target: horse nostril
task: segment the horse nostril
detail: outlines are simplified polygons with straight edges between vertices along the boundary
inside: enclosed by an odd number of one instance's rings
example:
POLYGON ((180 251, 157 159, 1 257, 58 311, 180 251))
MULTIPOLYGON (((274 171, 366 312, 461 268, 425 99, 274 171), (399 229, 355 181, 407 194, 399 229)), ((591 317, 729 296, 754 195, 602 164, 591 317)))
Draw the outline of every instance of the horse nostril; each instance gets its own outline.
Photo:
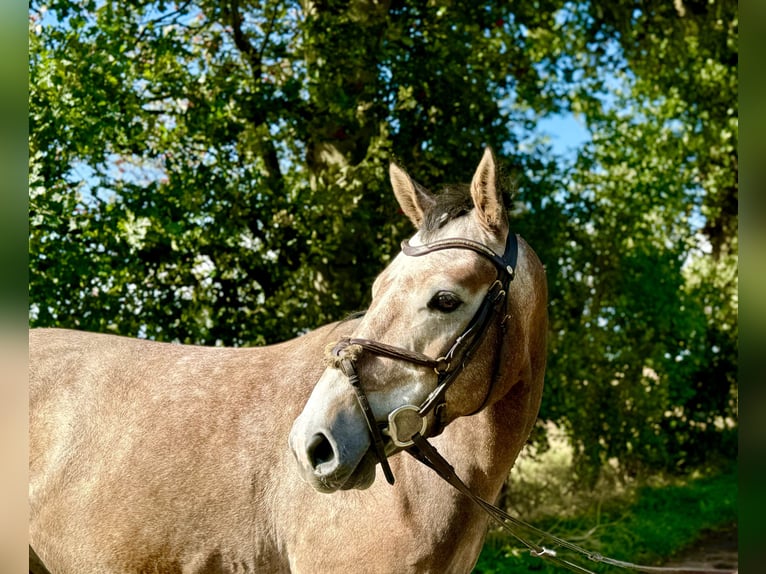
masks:
POLYGON ((332 445, 328 439, 324 434, 316 433, 312 438, 307 448, 307 453, 308 459, 313 468, 317 468, 324 463, 331 462, 335 457, 335 453, 332 445))

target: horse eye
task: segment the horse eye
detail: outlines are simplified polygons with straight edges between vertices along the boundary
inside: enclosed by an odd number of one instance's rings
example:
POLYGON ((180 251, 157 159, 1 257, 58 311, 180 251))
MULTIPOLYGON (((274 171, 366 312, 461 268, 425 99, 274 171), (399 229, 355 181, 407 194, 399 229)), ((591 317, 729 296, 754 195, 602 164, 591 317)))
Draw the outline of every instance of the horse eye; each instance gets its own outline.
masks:
POLYGON ((462 303, 461 299, 454 293, 447 291, 438 291, 428 303, 428 308, 445 313, 450 313, 459 308, 462 303))

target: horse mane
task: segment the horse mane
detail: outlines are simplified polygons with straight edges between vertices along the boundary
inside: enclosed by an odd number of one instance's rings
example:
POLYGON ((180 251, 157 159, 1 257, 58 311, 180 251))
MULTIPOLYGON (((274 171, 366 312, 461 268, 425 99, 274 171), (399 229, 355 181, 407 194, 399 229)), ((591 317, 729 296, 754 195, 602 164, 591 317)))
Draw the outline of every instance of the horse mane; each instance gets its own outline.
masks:
POLYGON ((358 319, 362 317, 366 314, 367 310, 365 308, 364 310, 360 310, 349 313, 347 316, 339 320, 340 325, 341 324, 358 319))
MULTIPOLYGON (((432 195, 434 201, 424 214, 423 221, 419 230, 424 239, 431 233, 435 232, 449 222, 470 212, 474 207, 469 184, 451 184, 443 186, 440 191, 432 195)), ((497 177, 497 185, 502 186, 500 190, 504 205, 507 211, 512 199, 512 190, 505 183, 506 177, 497 177)))
POLYGON ((467 184, 453 184, 445 186, 436 194, 432 195, 435 201, 424 214, 423 222, 420 230, 423 235, 436 231, 442 227, 448 222, 470 212, 474 207, 473 201, 470 192, 470 186, 467 184))

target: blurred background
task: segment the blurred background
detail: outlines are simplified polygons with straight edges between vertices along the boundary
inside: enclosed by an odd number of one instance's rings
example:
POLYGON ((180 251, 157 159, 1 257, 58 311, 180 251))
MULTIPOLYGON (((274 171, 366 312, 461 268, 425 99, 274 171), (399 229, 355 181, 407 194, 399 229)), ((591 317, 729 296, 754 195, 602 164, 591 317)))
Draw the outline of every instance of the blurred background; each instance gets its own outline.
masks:
MULTIPOLYGON (((427 188, 470 179, 485 145, 493 147, 512 195, 511 226, 535 248, 547 270, 550 298, 549 360, 539 424, 500 498, 505 507, 597 551, 660 563, 711 532, 736 533, 738 398, 738 12, 736 1, 678 0, 488 2, 479 0, 163 1, 32 0, 29 9, 29 323, 207 345, 260 345, 282 341, 368 306, 370 285, 413 229, 396 204, 385 174, 393 159, 427 188)), ((540 567, 500 533, 492 532, 476 572, 540 567)))

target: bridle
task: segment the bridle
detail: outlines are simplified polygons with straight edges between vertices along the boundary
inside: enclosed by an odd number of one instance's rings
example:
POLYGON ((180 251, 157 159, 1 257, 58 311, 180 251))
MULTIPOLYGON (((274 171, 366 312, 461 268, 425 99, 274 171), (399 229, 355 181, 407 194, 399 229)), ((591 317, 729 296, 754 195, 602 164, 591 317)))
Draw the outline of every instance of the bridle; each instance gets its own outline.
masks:
MULTIPOLYGON (((518 258, 518 238, 516 234, 508 231, 503 255, 497 255, 493 250, 479 242, 463 238, 448 238, 421 245, 413 246, 406 240, 402 243, 402 251, 406 256, 417 257, 447 249, 460 249, 473 251, 490 261, 497 269, 497 277, 488 290, 480 306, 467 326, 442 357, 433 358, 419 352, 363 338, 342 338, 332 349, 333 360, 347 377, 355 391, 358 402, 364 414, 371 438, 372 448, 380 463, 387 481, 392 485, 395 480, 386 455, 383 434, 387 434, 396 447, 405 448, 414 446, 413 437, 417 434, 424 437, 427 427, 427 416, 433 412, 434 423, 429 436, 439 435, 444 427, 443 416, 447 391, 470 360, 488 331, 493 318, 502 317, 505 324, 508 290, 513 279, 518 258), (438 377, 436 387, 420 405, 403 405, 388 413, 388 423, 381 429, 376 420, 362 386, 356 366, 360 351, 434 369, 438 377)), ((481 411, 487 404, 494 389, 496 377, 492 377, 488 391, 483 402, 473 413, 481 411)))
MULTIPOLYGON (((363 338, 344 338, 335 344, 331 351, 333 362, 346 375, 355 391, 357 400, 364 414, 371 438, 372 448, 380 463, 388 483, 393 485, 395 480, 385 452, 384 434, 388 435, 393 443, 433 470, 443 479, 480 507, 491 518, 530 550, 532 554, 582 574, 594 574, 592 571, 531 539, 548 540, 558 547, 583 556, 590 561, 651 574, 690 574, 698 569, 645 566, 615 559, 588 550, 536 528, 513 516, 478 496, 459 478, 454 469, 426 439, 427 416, 434 412, 434 424, 428 436, 438 435, 446 425, 442 419, 446 393, 480 344, 488 330, 493 318, 502 317, 501 324, 504 329, 507 317, 507 293, 515 274, 518 255, 518 237, 509 230, 503 255, 499 256, 485 245, 468 239, 454 238, 440 240, 427 244, 412 246, 406 241, 401 244, 404 255, 416 257, 444 249, 468 249, 481 255, 493 263, 497 270, 497 277, 490 287, 474 317, 442 357, 432 358, 422 353, 363 338), (438 376, 437 385, 420 406, 403 405, 390 412, 382 429, 377 422, 361 383, 355 364, 363 352, 435 369, 438 376)), ((487 404, 493 392, 497 377, 497 364, 488 391, 482 403, 472 414, 481 411, 487 404)), ((727 571, 713 570, 711 574, 727 571)))

